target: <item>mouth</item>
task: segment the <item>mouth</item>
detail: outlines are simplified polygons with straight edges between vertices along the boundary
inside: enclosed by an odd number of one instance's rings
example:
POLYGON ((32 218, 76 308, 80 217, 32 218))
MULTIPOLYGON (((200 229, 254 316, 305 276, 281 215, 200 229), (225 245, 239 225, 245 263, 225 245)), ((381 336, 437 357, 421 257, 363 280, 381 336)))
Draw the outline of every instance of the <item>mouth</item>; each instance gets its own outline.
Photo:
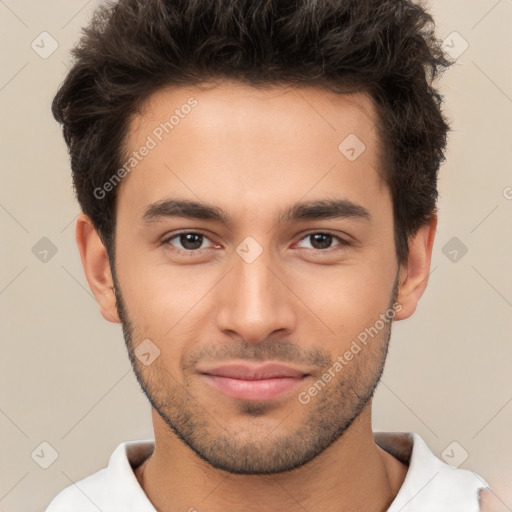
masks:
POLYGON ((311 375, 306 371, 278 364, 266 364, 255 367, 242 364, 232 364, 204 370, 199 372, 209 385, 214 389, 230 397, 242 400, 262 401, 274 399, 300 386, 311 375))

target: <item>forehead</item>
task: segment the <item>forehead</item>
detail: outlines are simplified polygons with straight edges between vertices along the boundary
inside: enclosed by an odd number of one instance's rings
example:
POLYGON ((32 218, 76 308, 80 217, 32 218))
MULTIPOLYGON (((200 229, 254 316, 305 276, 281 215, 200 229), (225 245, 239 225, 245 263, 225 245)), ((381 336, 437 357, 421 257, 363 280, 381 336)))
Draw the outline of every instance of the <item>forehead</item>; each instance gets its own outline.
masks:
MULTIPOLYGON (((334 132, 349 126, 360 133, 375 130, 377 118, 373 100, 364 92, 340 94, 319 86, 296 86, 288 84, 263 86, 258 87, 231 80, 226 80, 216 83, 204 83, 193 86, 165 87, 155 92, 145 101, 137 114, 131 118, 128 142, 136 142, 142 128, 147 132, 152 126, 156 128, 162 121, 170 121, 176 131, 182 120, 188 117, 187 126, 192 129, 222 127, 224 132, 230 128, 251 129, 256 124, 264 124, 269 131, 291 121, 302 121, 312 128, 328 128, 334 132)), ((296 126, 296 132, 300 133, 300 127, 296 126)))
POLYGON ((287 85, 267 87, 255 87, 237 82, 226 82, 183 87, 166 87, 150 96, 137 115, 130 120, 126 143, 125 163, 144 147, 150 147, 127 173, 118 192, 139 203, 155 202, 167 195, 178 195, 210 200, 216 192, 219 199, 243 197, 254 205, 261 198, 285 201, 289 194, 291 203, 310 191, 324 194, 337 189, 361 195, 363 191, 380 190, 383 184, 381 165, 378 153, 377 118, 372 100, 364 93, 338 94, 320 87, 287 85))

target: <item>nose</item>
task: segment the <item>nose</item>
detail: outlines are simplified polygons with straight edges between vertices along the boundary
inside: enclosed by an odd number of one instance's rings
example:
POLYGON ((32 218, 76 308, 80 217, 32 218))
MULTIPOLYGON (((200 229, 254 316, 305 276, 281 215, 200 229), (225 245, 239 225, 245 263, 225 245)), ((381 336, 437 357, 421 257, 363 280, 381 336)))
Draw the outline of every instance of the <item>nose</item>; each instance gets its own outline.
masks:
POLYGON ((273 335, 293 332, 296 326, 296 300, 282 276, 278 266, 265 249, 255 261, 247 262, 236 253, 233 258, 233 267, 226 277, 221 295, 217 297, 217 324, 219 329, 225 333, 231 334, 235 333, 247 342, 257 343, 273 335))

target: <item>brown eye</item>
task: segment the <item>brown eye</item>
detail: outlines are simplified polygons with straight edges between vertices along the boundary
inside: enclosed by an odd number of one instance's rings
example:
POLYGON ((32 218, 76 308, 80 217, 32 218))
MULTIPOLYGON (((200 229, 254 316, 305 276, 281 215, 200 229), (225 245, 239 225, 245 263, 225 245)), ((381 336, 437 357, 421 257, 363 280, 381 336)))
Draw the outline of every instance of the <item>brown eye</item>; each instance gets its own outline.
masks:
POLYGON ((346 245, 347 243, 339 237, 330 233, 320 232, 311 233, 302 238, 301 241, 310 239, 310 247, 304 247, 316 250, 322 250, 329 249, 336 246, 341 245, 346 245), (334 246, 332 242, 336 242, 334 246))
POLYGON ((165 242, 180 250, 185 251, 196 251, 202 248, 203 242, 208 239, 206 236, 200 233, 192 232, 187 232, 185 233, 179 233, 168 238, 165 242))

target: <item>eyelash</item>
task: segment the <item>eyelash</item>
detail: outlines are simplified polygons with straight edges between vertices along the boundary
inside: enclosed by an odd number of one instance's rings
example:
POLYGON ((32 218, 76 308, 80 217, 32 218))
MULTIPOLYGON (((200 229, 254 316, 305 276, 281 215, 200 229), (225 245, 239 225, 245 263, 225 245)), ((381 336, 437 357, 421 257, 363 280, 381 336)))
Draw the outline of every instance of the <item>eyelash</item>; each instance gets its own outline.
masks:
MULTIPOLYGON (((299 240, 299 242, 315 234, 320 234, 332 236, 338 243, 337 245, 325 249, 303 248, 316 253, 328 253, 351 245, 350 242, 329 231, 314 231, 306 234, 299 240)), ((211 241, 208 236, 200 231, 182 231, 165 238, 162 242, 163 245, 171 245, 170 241, 183 235, 192 234, 200 235, 211 241)), ((172 246, 174 250, 182 254, 192 255, 197 254, 202 254, 202 252, 210 248, 190 250, 176 248, 172 246)))

